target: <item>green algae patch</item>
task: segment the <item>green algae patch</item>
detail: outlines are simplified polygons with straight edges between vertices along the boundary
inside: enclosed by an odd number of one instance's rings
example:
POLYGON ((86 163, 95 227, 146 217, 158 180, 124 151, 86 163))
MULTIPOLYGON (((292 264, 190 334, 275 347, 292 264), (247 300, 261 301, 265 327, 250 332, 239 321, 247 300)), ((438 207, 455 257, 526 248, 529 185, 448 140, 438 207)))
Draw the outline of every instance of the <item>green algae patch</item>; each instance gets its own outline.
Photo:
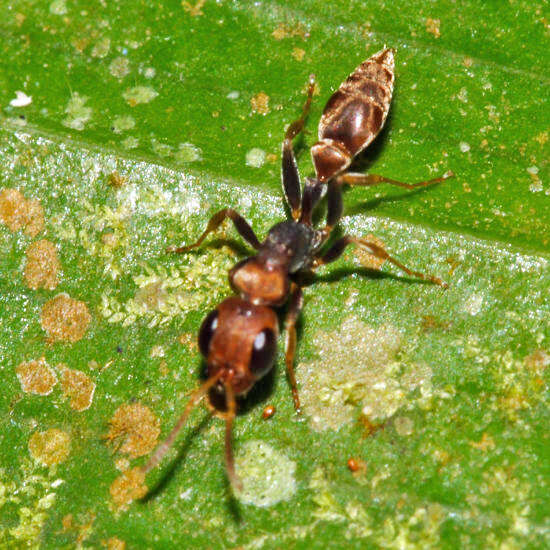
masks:
POLYGON ((141 104, 148 103, 150 102, 158 96, 158 92, 152 88, 147 86, 138 86, 131 88, 127 89, 123 94, 124 98, 131 107, 141 104))
POLYGON ((74 130, 82 131, 91 118, 93 111, 91 107, 86 105, 89 99, 87 96, 81 96, 76 92, 71 95, 71 96, 65 108, 66 117, 62 122, 63 125, 74 130))
POLYGON ((55 476, 53 469, 49 469, 48 473, 44 473, 44 468, 24 457, 18 466, 16 475, 11 480, 4 469, 0 469, 0 519, 0 546, 7 548, 38 548, 40 544, 40 538, 49 515, 57 500, 57 494, 64 480, 55 476), (9 517, 13 521, 6 521, 9 517))
POLYGON ((245 443, 239 450, 235 459, 236 471, 243 485, 242 490, 235 491, 236 496, 242 503, 249 504, 259 507, 270 507, 282 501, 290 499, 296 491, 296 482, 295 477, 296 463, 290 460, 282 453, 263 441, 253 440, 245 443))
POLYGON ((113 121, 113 132, 117 134, 133 129, 135 126, 135 120, 132 116, 128 115, 117 116, 113 121))
POLYGON ((402 346, 402 336, 396 328, 391 326, 382 326, 376 329, 368 326, 354 315, 344 320, 337 331, 319 332, 314 336, 318 344, 316 361, 299 365, 297 371, 301 389, 301 398, 304 411, 310 418, 312 428, 316 430, 337 429, 361 415, 363 422, 373 425, 382 423, 406 403, 411 404, 409 397, 413 392, 418 391, 413 400, 419 403, 428 401, 433 390, 431 381, 432 373, 430 368, 396 357, 402 346))
POLYGON ((202 160, 202 152, 200 148, 195 145, 191 143, 180 143, 178 149, 174 154, 175 160, 182 163, 196 162, 202 160))

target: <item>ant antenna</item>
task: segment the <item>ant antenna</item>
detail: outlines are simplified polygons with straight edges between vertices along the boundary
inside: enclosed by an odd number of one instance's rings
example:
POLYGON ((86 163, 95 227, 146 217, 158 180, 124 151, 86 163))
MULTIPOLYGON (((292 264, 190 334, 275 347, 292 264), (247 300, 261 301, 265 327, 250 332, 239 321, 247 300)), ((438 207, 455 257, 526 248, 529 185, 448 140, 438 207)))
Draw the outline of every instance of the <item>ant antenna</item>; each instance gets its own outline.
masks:
POLYGON ((228 478, 232 487, 240 491, 242 490, 242 483, 238 476, 235 474, 234 461, 232 449, 232 429, 233 421, 236 415, 236 402, 234 392, 230 382, 224 386, 225 387, 227 410, 225 417, 226 419, 225 444, 225 451, 226 467, 228 478))
MULTIPOLYGON (((224 371, 220 371, 208 379, 197 389, 192 393, 184 411, 180 418, 166 439, 162 442, 146 464, 142 467, 142 471, 145 475, 157 466, 163 458, 172 445, 177 436, 185 424, 190 413, 194 406, 198 404, 207 393, 218 381, 224 371)), ((235 402, 233 396, 233 403, 235 402)))

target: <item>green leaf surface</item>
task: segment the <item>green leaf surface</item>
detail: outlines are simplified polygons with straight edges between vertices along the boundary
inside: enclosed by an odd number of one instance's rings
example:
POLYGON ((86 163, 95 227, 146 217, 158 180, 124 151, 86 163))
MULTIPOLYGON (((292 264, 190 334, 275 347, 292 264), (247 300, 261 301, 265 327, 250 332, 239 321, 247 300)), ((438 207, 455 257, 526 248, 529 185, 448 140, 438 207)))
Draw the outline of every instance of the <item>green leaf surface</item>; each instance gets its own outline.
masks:
POLYGON ((550 187, 548 181, 548 16, 546 2, 409 2, 353 1, 146 3, 55 0, 5 2, 0 28, 0 340, 0 547, 101 548, 239 547, 248 548, 543 548, 548 546, 548 424, 550 187), (240 210, 260 236, 286 215, 280 192, 280 148, 284 127, 299 115, 309 74, 316 74, 318 89, 303 138, 296 141, 302 175, 312 173, 308 149, 315 141, 317 121, 329 96, 359 63, 385 45, 396 48, 397 83, 389 119, 380 137, 358 160, 357 169, 411 182, 435 177, 451 169, 457 177, 417 193, 383 187, 347 190, 339 234, 376 235, 405 265, 443 277, 450 284, 448 291, 405 276, 385 264, 380 272, 366 269, 352 250, 317 274, 305 289, 305 307, 300 322, 296 372, 305 413, 296 417, 285 373, 282 341, 275 375, 261 382, 242 404, 234 429, 234 445, 244 492, 233 496, 225 478, 223 422, 199 406, 169 456, 148 477, 149 497, 120 506, 121 484, 176 422, 201 375, 201 360, 194 340, 203 317, 230 292, 226 271, 248 252, 229 225, 195 252, 177 257, 165 254, 165 246, 195 240, 213 212, 228 205, 240 210), (32 247, 51 252, 44 240, 54 244, 60 266, 58 280, 42 285, 32 269, 32 247), (47 311, 64 301, 78 310, 57 341, 47 311), (261 413, 266 405, 275 405, 276 415, 265 421, 261 413))

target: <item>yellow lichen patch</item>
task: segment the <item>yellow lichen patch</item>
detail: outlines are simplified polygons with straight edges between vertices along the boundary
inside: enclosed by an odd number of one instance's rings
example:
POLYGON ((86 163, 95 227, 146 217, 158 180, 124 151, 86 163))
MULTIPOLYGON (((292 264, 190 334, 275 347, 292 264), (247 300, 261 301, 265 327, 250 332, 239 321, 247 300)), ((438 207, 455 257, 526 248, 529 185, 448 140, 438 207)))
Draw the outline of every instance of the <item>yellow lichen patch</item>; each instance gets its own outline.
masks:
POLYGON ((426 31, 432 34, 436 37, 434 38, 438 38, 441 36, 440 29, 440 19, 437 19, 427 18, 426 23, 426 31))
POLYGON ((116 537, 112 537, 107 540, 105 545, 107 549, 108 550, 125 550, 126 546, 126 542, 116 537))
POLYGON ((91 378, 81 371, 69 369, 64 369, 61 378, 61 386, 65 397, 70 398, 70 404, 71 408, 79 412, 88 409, 91 405, 96 386, 91 378))
POLYGON ((113 171, 109 176, 107 180, 109 185, 115 188, 121 188, 127 183, 127 179, 123 176, 120 175, 117 171, 113 171))
POLYGON ((7 188, 0 191, 0 221, 3 223, 13 232, 23 229, 25 233, 33 237, 42 231, 44 227, 44 214, 40 202, 34 199, 27 200, 20 191, 16 189, 7 188))
POLYGON ((20 363, 16 368, 16 374, 20 382, 22 389, 25 393, 31 393, 39 395, 46 395, 50 394, 57 382, 57 377, 54 371, 47 364, 44 357, 39 359, 20 363))
POLYGON ((191 16, 195 17, 203 15, 202 8, 204 5, 206 0, 197 0, 195 4, 190 4, 192 3, 185 0, 182 0, 181 4, 185 12, 189 13, 191 16))
POLYGON ((74 299, 65 293, 57 296, 45 303, 42 309, 41 318, 42 328, 47 332, 48 336, 51 341, 62 341, 74 343, 80 340, 85 334, 91 320, 91 316, 85 303, 74 299))
POLYGON ((147 494, 148 488, 144 485, 145 479, 145 475, 140 467, 137 467, 125 472, 113 481, 110 487, 110 493, 116 507, 120 509, 125 509, 133 500, 141 498, 147 494))
POLYGON ((309 37, 309 33, 305 27, 300 23, 294 24, 290 24, 280 23, 274 30, 271 34, 275 40, 283 40, 284 38, 295 37, 300 37, 304 40, 309 37))
POLYGON ((250 102, 251 104, 252 112, 264 115, 268 114, 270 110, 269 107, 269 96, 262 91, 251 98, 250 102))
MULTIPOLYGON (((358 259, 360 264, 365 267, 369 269, 379 270, 384 264, 386 260, 382 258, 379 258, 369 253, 365 250, 361 248, 357 247, 354 250, 354 256, 358 259)), ((370 234, 365 237, 366 240, 375 244, 385 249, 385 245, 383 241, 371 234, 370 234)))
POLYGON ((550 354, 544 350, 540 349, 535 351, 526 357, 525 356, 524 362, 527 367, 533 371, 538 374, 542 374, 542 371, 548 366, 550 366, 550 354))
POLYGON ((294 59, 298 61, 302 61, 304 58, 306 51, 300 48, 293 48, 292 52, 291 54, 294 59))
POLYGON ((196 352, 198 351, 197 335, 195 333, 191 333, 182 333, 178 338, 178 342, 186 347, 191 351, 196 352))
POLYGON ((73 527, 73 519, 74 519, 72 514, 66 514, 62 519, 62 524, 63 532, 65 532, 70 531, 73 527))
POLYGON ((485 452, 489 450, 493 450, 495 447, 494 439, 486 433, 483 433, 481 440, 478 442, 470 441, 469 444, 474 448, 485 452))
POLYGON ((32 289, 44 288, 48 290, 54 290, 58 284, 58 273, 61 266, 57 254, 56 246, 48 240, 42 239, 29 245, 26 251, 26 263, 24 271, 24 278, 28 287, 32 289))
POLYGON ((431 399, 431 371, 429 367, 395 360, 401 345, 401 335, 393 326, 384 326, 374 329, 368 326, 355 317, 348 317, 338 330, 321 331, 313 338, 318 344, 318 359, 310 363, 298 365, 297 372, 301 398, 304 412, 311 418, 311 424, 314 430, 336 429, 357 417, 357 413, 373 427, 382 423, 406 403, 408 395, 415 389, 419 389, 419 396, 414 398, 420 405, 431 399))
POLYGON ((536 141, 541 145, 543 145, 548 141, 549 137, 548 131, 545 131, 540 133, 534 137, 535 141, 536 141))
POLYGON ((70 451, 70 436, 65 432, 55 428, 49 429, 44 432, 37 432, 33 433, 29 440, 28 446, 31 456, 36 460, 44 465, 49 466, 63 462, 68 458, 70 451))
POLYGON ((147 454, 153 450, 157 444, 158 437, 160 434, 160 421, 152 412, 148 407, 136 401, 136 403, 121 405, 115 412, 110 421, 110 429, 106 437, 109 443, 115 444, 119 452, 127 454, 132 458, 136 458, 147 454))
POLYGON ((427 332, 440 329, 444 330, 448 330, 452 326, 452 322, 448 321, 442 321, 438 319, 432 315, 423 315, 421 319, 420 325, 423 331, 427 332))

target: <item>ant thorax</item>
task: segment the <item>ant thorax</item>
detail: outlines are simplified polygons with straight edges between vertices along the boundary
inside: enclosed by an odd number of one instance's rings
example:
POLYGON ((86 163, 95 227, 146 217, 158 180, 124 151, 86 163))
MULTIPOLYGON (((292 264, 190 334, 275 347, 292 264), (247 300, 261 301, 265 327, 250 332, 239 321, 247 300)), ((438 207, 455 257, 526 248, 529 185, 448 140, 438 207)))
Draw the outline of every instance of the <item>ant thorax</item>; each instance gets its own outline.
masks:
POLYGON ((315 231, 306 225, 290 220, 279 223, 272 227, 260 248, 257 255, 239 262, 229 273, 230 282, 235 291, 240 294, 242 298, 250 301, 255 304, 275 306, 281 305, 287 300, 290 286, 290 274, 307 267, 310 260, 315 238, 315 231))

